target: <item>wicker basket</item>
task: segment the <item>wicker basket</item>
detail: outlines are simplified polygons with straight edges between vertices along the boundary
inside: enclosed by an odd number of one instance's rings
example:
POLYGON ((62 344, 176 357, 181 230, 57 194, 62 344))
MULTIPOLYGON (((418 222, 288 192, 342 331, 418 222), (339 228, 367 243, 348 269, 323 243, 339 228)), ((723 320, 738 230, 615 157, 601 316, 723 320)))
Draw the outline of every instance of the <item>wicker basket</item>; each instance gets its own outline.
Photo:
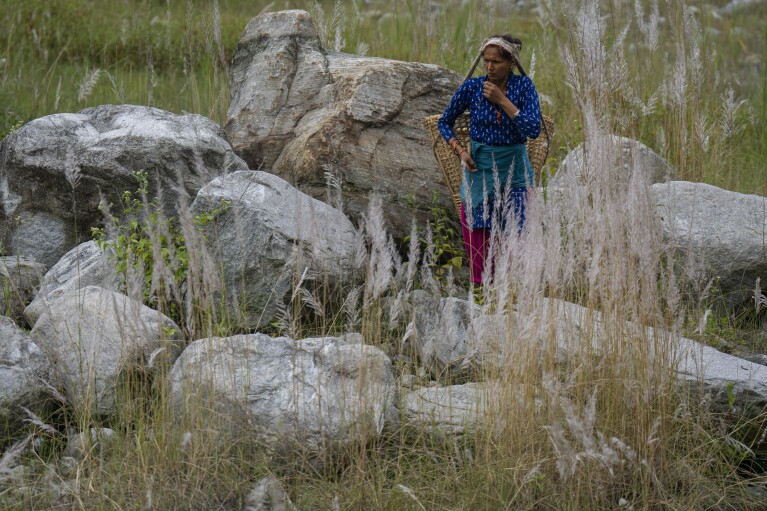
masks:
MULTIPOLYGON (((431 140, 435 156, 442 170, 447 185, 449 189, 457 212, 460 218, 460 209, 461 205, 460 190, 462 179, 462 172, 459 158, 455 155, 450 147, 440 134, 437 125, 441 115, 434 115, 425 118, 424 123, 431 140)), ((528 140, 526 146, 531 163, 534 171, 536 183, 540 182, 540 175, 549 153, 551 141, 554 131, 554 125, 552 119, 547 116, 543 115, 541 133, 537 138, 528 140)), ((454 130, 457 138, 463 147, 469 148, 469 129, 470 115, 466 112, 457 118, 454 124, 454 130)))

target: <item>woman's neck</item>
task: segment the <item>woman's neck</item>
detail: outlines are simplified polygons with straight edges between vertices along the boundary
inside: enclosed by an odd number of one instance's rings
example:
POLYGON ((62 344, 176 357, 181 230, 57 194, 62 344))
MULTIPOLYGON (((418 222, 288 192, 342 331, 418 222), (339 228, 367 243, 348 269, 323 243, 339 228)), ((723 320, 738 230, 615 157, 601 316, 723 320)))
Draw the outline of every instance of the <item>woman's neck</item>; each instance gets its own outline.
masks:
POLYGON ((488 77, 488 81, 489 81, 503 90, 506 86, 507 80, 508 82, 509 75, 507 75, 507 76, 501 79, 491 80, 488 77))

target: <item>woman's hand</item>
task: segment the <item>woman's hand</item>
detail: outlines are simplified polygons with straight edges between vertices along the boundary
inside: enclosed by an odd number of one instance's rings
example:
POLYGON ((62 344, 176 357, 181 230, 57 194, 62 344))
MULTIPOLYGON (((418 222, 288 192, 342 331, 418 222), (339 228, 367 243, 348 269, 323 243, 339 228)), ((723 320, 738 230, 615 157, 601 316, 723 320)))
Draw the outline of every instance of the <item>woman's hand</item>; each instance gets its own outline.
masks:
POLYGON ((485 81, 483 84, 483 95, 491 102, 497 105, 502 106, 502 102, 507 100, 506 96, 500 88, 496 85, 489 81, 485 81))
POLYGON ((477 171, 476 165, 475 163, 469 154, 465 149, 460 155, 460 158, 462 163, 462 167, 468 171, 473 173, 477 171))

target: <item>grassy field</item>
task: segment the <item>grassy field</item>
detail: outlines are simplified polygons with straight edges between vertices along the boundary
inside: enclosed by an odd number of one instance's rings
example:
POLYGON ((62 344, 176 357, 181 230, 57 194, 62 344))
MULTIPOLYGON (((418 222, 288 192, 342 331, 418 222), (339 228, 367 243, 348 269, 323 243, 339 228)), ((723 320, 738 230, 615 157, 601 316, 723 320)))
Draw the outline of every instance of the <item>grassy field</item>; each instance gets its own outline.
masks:
MULTIPOLYGON (((468 68, 478 43, 489 34, 511 32, 524 40, 523 60, 543 97, 545 109, 557 122, 559 156, 582 141, 581 109, 568 85, 575 70, 567 68, 563 56, 576 43, 566 14, 543 1, 538 12, 492 7, 492 2, 448 2, 448 9, 438 9, 421 0, 395 1, 390 9, 383 3, 347 2, 341 3, 174 0, 30 1, 2 0, 0 27, 0 134, 8 131, 15 124, 55 112, 68 112, 103 103, 147 104, 175 112, 196 112, 224 123, 228 104, 227 61, 246 23, 264 9, 306 8, 315 14, 328 49, 398 59, 439 64, 462 73, 468 68)), ((651 3, 609 2, 604 5, 606 42, 619 41, 620 50, 604 56, 609 67, 606 108, 611 108, 615 133, 641 140, 673 163, 681 179, 702 181, 746 193, 767 193, 767 175, 762 160, 767 151, 767 73, 765 63, 767 7, 762 3, 729 16, 715 13, 714 4, 693 4, 684 12, 680 2, 660 3, 654 16, 651 3)))
MULTIPOLYGON (((680 336, 705 317, 701 334, 720 334, 733 326, 715 315, 706 323, 708 303, 696 301, 677 282, 653 226, 655 208, 639 190, 621 189, 610 169, 598 168, 595 190, 571 190, 573 210, 554 203, 531 202, 529 224, 537 227, 500 248, 496 279, 481 313, 514 310, 516 323, 503 324, 501 331, 513 332, 514 356, 503 370, 479 370, 476 379, 499 382, 504 391, 527 388, 525 406, 505 397, 494 403, 493 420, 473 432, 456 438, 404 425, 367 442, 321 453, 277 452, 248 435, 227 437, 215 423, 179 423, 170 413, 167 374, 126 379, 120 390, 118 411, 112 417, 95 416, 61 398, 52 411, 0 445, 27 438, 34 447, 17 458, 26 468, 13 475, 14 485, 0 469, 0 509, 241 509, 246 494, 263 475, 276 474, 299 509, 476 510, 520 509, 733 510, 766 508, 764 462, 738 443, 753 425, 738 418, 736 402, 719 412, 694 388, 684 393, 673 376, 674 352, 660 333, 650 354, 646 332, 620 327, 630 321, 680 336), (571 299, 604 312, 606 341, 598 354, 584 343, 563 363, 554 349, 556 334, 540 316, 545 298, 571 299), (61 459, 67 431, 102 425, 115 429, 115 440, 66 463, 61 459)), ((556 153, 550 158, 554 169, 567 150, 612 132, 639 139, 668 159, 684 180, 703 181, 741 192, 767 194, 767 66, 767 3, 727 15, 714 11, 726 3, 580 1, 571 9, 543 0, 536 11, 503 8, 504 2, 448 1, 444 10, 425 0, 333 3, 189 0, 0 0, 0 134, 36 117, 107 103, 146 104, 176 112, 197 112, 223 124, 228 104, 228 62, 243 28, 259 11, 301 7, 313 12, 327 49, 443 65, 463 74, 482 39, 491 34, 511 32, 524 40, 523 61, 539 89, 545 110, 557 123, 556 153)), ((336 334, 353 329, 394 358, 396 374, 429 385, 401 342, 408 325, 392 320, 394 301, 365 296, 355 315, 339 312, 356 290, 302 290, 297 280, 290 324, 273 324, 269 333, 336 334), (312 310, 301 298, 308 292, 323 305, 312 310)), ((403 286, 391 273, 407 271, 381 230, 370 229, 363 243, 386 262, 368 266, 367 282, 381 282, 390 298, 414 288, 433 289, 433 243, 412 247, 410 264, 418 268, 416 281, 403 286)), ((187 342, 204 336, 236 334, 221 315, 215 298, 201 293, 189 301, 196 309, 184 311, 185 303, 173 303, 181 317, 188 312, 196 329, 187 342)), ((184 282, 168 282, 178 297, 186 285, 216 274, 218 269, 190 265, 184 282)), ((200 236, 184 232, 187 254, 201 254, 200 236)), ((146 270, 162 273, 163 260, 146 270)))

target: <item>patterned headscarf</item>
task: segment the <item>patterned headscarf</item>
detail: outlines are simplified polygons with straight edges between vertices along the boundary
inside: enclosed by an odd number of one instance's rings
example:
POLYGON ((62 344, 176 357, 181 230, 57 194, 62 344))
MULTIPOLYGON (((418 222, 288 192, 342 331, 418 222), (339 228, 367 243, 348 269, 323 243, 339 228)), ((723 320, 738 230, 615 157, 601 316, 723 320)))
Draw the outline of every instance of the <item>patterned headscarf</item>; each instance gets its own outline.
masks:
POLYGON ((480 49, 480 54, 483 54, 484 50, 489 46, 498 46, 510 54, 514 60, 514 61, 519 62, 519 51, 522 45, 511 43, 504 39, 499 37, 493 37, 486 40, 482 45, 480 49))

